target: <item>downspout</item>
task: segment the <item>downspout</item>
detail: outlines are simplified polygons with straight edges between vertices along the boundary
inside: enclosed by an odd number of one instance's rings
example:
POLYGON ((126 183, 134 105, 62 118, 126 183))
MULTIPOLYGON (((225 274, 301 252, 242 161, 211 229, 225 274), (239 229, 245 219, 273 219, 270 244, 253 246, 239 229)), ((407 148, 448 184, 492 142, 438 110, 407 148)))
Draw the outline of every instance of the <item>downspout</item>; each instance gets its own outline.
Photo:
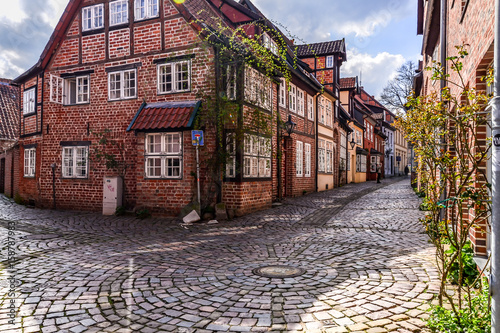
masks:
POLYGON ((495 30, 494 53, 494 96, 490 102, 492 115, 492 136, 493 140, 492 163, 492 206, 491 229, 491 249, 492 253, 491 264, 490 287, 490 292, 492 297, 491 304, 491 333, 500 333, 500 306, 499 301, 500 297, 500 293, 498 281, 498 276, 500 268, 500 241, 498 238, 500 234, 500 139, 500 45, 500 0, 495 0, 495 30))
MULTIPOLYGON (((215 81, 216 89, 215 87, 216 97, 216 110, 220 113, 219 92, 220 66, 219 49, 214 45, 213 47, 215 55, 215 81)), ((217 174, 218 174, 217 179, 216 186, 218 186, 217 196, 216 201, 218 203, 222 202, 222 193, 223 189, 224 175, 220 171, 220 164, 216 166, 217 174)), ((217 117, 216 126, 216 151, 220 144, 219 131, 219 126, 221 126, 219 121, 219 117, 217 117)), ((201 198, 199 197, 200 209, 201 212, 201 198)), ((214 153, 218 154, 217 151, 214 153)), ((224 151, 226 148, 224 146, 224 151)))
MULTIPOLYGON (((447 30, 447 0, 440 0, 440 59, 443 69, 443 76, 447 74, 447 63, 446 59, 447 57, 447 50, 446 46, 447 38, 446 34, 447 30)), ((441 93, 442 92, 447 85, 446 80, 442 79, 440 82, 441 93)), ((443 192, 440 199, 445 200, 447 193, 446 184, 444 184, 443 192)), ((440 219, 443 220, 445 219, 445 209, 440 209, 440 219)), ((441 140, 441 145, 444 147, 446 144, 446 140, 444 136, 441 140)), ((440 98, 442 102, 443 95, 441 94, 440 98)))
MULTIPOLYGON (((319 175, 318 171, 319 167, 318 162, 319 164, 319 154, 318 149, 319 143, 318 145, 319 140, 319 136, 318 129, 319 131, 318 118, 318 113, 319 109, 318 106, 318 102, 320 94, 318 93, 316 96, 316 103, 315 122, 315 131, 316 129, 315 138, 315 159, 316 163, 315 172, 315 180, 316 192, 319 192, 319 175)), ((335 187, 334 185, 333 183, 333 187, 335 187)))

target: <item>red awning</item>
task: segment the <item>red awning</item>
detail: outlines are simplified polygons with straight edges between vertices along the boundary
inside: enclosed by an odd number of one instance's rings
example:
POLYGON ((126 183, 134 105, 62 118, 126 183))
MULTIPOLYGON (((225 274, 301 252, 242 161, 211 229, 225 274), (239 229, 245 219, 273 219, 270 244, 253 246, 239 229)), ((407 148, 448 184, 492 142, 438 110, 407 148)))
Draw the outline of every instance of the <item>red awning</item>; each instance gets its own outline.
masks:
POLYGON ((191 128, 196 115, 202 101, 184 101, 180 102, 171 102, 143 103, 126 131, 134 130, 139 131, 143 131, 169 129, 174 129, 191 128))

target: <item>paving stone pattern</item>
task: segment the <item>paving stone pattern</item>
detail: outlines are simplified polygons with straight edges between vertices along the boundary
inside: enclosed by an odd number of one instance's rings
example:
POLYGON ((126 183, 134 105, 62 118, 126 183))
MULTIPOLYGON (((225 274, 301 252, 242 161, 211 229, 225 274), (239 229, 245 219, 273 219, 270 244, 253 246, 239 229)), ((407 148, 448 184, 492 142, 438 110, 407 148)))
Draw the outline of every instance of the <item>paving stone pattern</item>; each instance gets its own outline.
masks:
POLYGON ((2 245, 2 261, 6 258, 5 238, 8 221, 16 221, 16 271, 6 271, 4 260, 0 276, 2 298, 0 306, 0 332, 198 332, 426 332, 424 321, 429 302, 438 290, 438 274, 433 262, 434 250, 418 221, 422 214, 418 209, 419 200, 412 192, 408 179, 395 178, 376 183, 350 184, 338 189, 287 200, 282 206, 216 225, 200 224, 184 227, 175 219, 159 219, 138 220, 132 217, 104 217, 97 214, 32 209, 16 205, 6 198, 0 199, 0 222, 2 245), (252 274, 253 269, 270 265, 288 265, 305 269, 307 273, 293 278, 267 278, 252 274), (15 326, 9 325, 7 316, 10 300, 6 293, 9 274, 20 281, 16 301, 17 314, 15 326))

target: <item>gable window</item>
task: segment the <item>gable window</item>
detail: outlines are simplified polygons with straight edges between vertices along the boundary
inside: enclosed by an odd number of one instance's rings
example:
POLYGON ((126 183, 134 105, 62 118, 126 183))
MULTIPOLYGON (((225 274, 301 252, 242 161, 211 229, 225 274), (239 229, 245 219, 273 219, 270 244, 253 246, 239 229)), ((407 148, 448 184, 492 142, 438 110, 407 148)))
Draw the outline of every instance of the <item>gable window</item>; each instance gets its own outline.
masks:
POLYGON ((266 49, 270 50, 273 54, 278 55, 278 48, 277 44, 268 34, 264 33, 263 36, 263 45, 266 49))
POLYGON ((89 75, 64 78, 65 79, 52 75, 50 77, 50 101, 59 104, 70 105, 90 103, 90 79, 89 75))
POLYGON ((36 148, 30 148, 24 150, 24 177, 34 177, 35 175, 36 148))
POLYGON ((75 146, 73 147, 63 147, 63 155, 62 172, 64 178, 88 178, 88 146, 75 146))
POLYGON ((118 25, 121 24, 128 23, 128 0, 117 0, 119 1, 114 1, 110 2, 110 26, 118 25))
POLYGON ((189 91, 191 87, 190 76, 190 61, 179 61, 170 63, 158 65, 158 94, 169 93, 175 93, 189 91))
POLYGON ((82 30, 87 31, 102 28, 104 27, 104 21, 103 17, 104 13, 104 5, 102 4, 86 7, 82 9, 82 30))
POLYGON ((296 86, 290 83, 289 88, 289 107, 290 111, 295 112, 297 111, 297 90, 296 86))
POLYGON ((328 68, 332 68, 334 65, 334 60, 333 56, 327 56, 326 59, 326 67, 328 68))
POLYGON ((309 95, 307 95, 307 100, 308 118, 309 120, 314 121, 314 104, 313 97, 309 95))
POLYGON ((32 89, 25 90, 23 93, 23 114, 26 115, 30 114, 35 113, 36 98, 35 95, 35 88, 30 88, 32 89))
POLYGON ((284 78, 282 78, 280 83, 279 94, 279 105, 283 107, 286 107, 286 82, 284 78))
POLYGON ((296 173, 297 177, 302 177, 303 175, 303 142, 299 141, 297 141, 296 144, 297 144, 296 149, 296 173))
POLYGON ((256 135, 245 134, 244 139, 244 149, 243 172, 243 176, 247 178, 267 178, 271 177, 271 140, 272 139, 256 135))
POLYGON ((182 177, 182 156, 183 152, 182 147, 182 132, 177 132, 175 133, 166 133, 148 134, 146 137, 146 147, 145 162, 146 178, 153 178, 178 179, 182 177))
POLYGON ((158 0, 135 0, 135 21, 150 18, 159 16, 158 15, 158 0))
POLYGON ((305 143, 304 146, 304 156, 305 160, 304 171, 304 176, 307 177, 311 177, 311 145, 307 143, 305 143))
POLYGON ((136 97, 136 69, 131 69, 133 70, 129 70, 114 72, 110 72, 108 75, 108 92, 109 100, 118 100, 134 98, 136 97))
POLYGON ((304 91, 300 89, 297 89, 297 111, 298 115, 303 116, 304 116, 304 112, 305 106, 304 108, 305 103, 304 98, 304 91))
POLYGON ((270 78, 254 69, 250 67, 245 67, 245 100, 250 103, 265 109, 267 110, 271 110, 272 104, 272 87, 270 78))

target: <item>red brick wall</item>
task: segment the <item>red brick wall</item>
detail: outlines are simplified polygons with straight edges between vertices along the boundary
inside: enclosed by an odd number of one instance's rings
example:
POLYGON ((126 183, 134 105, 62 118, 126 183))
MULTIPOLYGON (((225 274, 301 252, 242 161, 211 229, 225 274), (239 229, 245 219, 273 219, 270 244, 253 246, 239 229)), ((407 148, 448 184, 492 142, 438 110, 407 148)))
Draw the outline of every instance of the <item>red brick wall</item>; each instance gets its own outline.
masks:
POLYGON ((10 149, 4 153, 0 155, 0 159, 5 159, 5 165, 4 194, 10 197, 14 197, 19 191, 19 162, 19 147, 17 146, 10 149))

